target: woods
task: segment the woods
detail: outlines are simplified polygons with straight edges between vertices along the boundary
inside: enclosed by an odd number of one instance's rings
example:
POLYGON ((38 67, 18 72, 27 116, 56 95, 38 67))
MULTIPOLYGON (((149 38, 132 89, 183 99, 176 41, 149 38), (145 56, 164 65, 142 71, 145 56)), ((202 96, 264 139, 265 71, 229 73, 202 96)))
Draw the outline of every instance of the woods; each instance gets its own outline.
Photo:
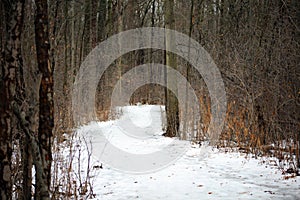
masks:
MULTIPOLYGON (((185 34, 199 43, 210 55, 220 71, 226 88, 227 108, 225 123, 216 147, 241 151, 258 156, 276 157, 280 160, 278 164, 282 171, 299 174, 300 162, 300 62, 300 2, 296 0, 285 1, 281 0, 266 1, 252 0, 190 0, 186 1, 162 0, 56 0, 1 0, 0 5, 0 136, 0 199, 38 199, 77 198, 88 193, 88 182, 78 184, 71 177, 66 181, 69 187, 60 186, 62 181, 55 178, 57 173, 59 145, 69 139, 78 126, 84 125, 75 123, 72 108, 72 95, 73 85, 81 65, 91 51, 99 44, 115 34, 132 29, 144 27, 159 27, 175 30, 185 34), (70 190, 74 187, 76 192, 70 190)), ((150 77, 150 81, 164 79, 168 88, 157 84, 147 84, 137 89, 132 95, 130 101, 130 105, 145 104, 166 105, 166 122, 163 128, 165 136, 201 143, 209 140, 208 129, 212 114, 212 102, 206 81, 188 61, 170 51, 176 48, 174 35, 165 31, 165 43, 166 51, 155 49, 143 49, 135 50, 121 56, 112 63, 98 82, 95 112, 98 119, 91 119, 97 121, 113 120, 116 116, 111 111, 111 97, 116 84, 130 85, 132 81, 123 81, 122 76, 135 67, 146 63, 150 64, 147 72, 135 75, 141 77, 150 77), (179 72, 191 85, 197 96, 201 112, 200 119, 194 117, 195 108, 190 108, 186 91, 186 105, 179 105, 177 94, 168 89, 172 85, 177 91, 178 81, 172 73, 155 68, 155 63, 164 64, 179 72), (159 77, 153 76, 153 71, 159 71, 159 77)), ((85 124, 91 121, 88 115, 85 124)), ((70 143, 70 149, 77 145, 70 143)))

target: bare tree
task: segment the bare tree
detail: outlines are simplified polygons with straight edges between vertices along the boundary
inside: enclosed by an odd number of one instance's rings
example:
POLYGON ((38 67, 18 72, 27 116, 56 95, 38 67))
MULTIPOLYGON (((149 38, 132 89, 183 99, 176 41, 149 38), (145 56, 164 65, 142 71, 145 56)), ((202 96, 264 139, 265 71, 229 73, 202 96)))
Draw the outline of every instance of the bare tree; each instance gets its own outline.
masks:
MULTIPOLYGON (((167 124, 166 136, 171 137, 178 136, 179 126, 179 110, 177 97, 177 80, 175 75, 171 73, 167 73, 167 87, 170 88, 174 88, 175 93, 174 94, 171 90, 167 90, 166 101, 167 124)), ((170 50, 176 48, 175 46, 174 48, 175 35, 171 33, 166 31, 166 65, 176 70, 177 70, 177 60, 176 55, 170 52, 170 50)), ((174 0, 166 0, 165 3, 165 27, 168 29, 175 30, 174 4, 174 0)))
POLYGON ((51 176, 51 172, 52 152, 51 154, 52 133, 54 125, 54 120, 53 115, 54 111, 53 98, 53 70, 54 66, 52 66, 49 57, 50 44, 49 41, 48 16, 48 7, 47 0, 36 0, 35 33, 36 48, 37 54, 38 68, 42 75, 40 88, 39 95, 39 125, 38 132, 39 148, 43 166, 42 179, 37 177, 36 182, 37 189, 35 194, 37 199, 49 199, 49 193, 51 176), (43 188, 47 187, 47 189, 43 188))

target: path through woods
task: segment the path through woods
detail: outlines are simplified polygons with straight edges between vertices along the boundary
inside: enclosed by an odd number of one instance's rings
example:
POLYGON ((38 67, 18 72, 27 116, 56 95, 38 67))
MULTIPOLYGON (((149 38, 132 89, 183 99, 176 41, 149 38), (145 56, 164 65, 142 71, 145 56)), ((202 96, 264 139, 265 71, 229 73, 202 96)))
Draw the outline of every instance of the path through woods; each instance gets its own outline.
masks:
MULTIPOLYGON (((164 169, 151 173, 136 175, 112 169, 109 165, 103 164, 101 168, 94 167, 93 189, 96 199, 141 199, 145 200, 162 199, 192 199, 289 199, 294 200, 300 196, 300 177, 286 179, 288 176, 284 176, 275 164, 276 160, 262 157, 257 159, 251 158, 253 156, 237 152, 231 152, 225 153, 224 149, 206 148, 207 152, 204 156, 200 157, 200 152, 205 148, 191 143, 187 152, 174 163, 164 169)), ((161 106, 141 105, 143 106, 131 106, 122 108, 122 115, 118 120, 100 123, 95 122, 82 127, 78 130, 79 136, 83 136, 92 140, 94 151, 99 145, 99 135, 102 131, 110 143, 127 152, 145 154, 150 152, 157 151, 169 144, 172 139, 161 136, 161 106), (140 133, 149 136, 147 139, 139 139, 123 134, 125 131, 120 129, 120 123, 124 123, 123 128, 128 126, 130 118, 137 125, 144 128, 145 133, 140 133)), ((92 166, 98 166, 101 164, 97 158, 93 157, 92 166)))

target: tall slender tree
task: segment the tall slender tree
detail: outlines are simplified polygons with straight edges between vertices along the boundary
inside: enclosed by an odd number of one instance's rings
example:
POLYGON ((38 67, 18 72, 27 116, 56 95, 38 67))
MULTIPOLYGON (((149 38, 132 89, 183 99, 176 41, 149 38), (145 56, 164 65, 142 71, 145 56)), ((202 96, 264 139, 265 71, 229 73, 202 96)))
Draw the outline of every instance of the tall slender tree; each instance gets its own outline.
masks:
POLYGON ((48 190, 44 190, 36 192, 36 199, 49 199, 49 192, 51 176, 51 167, 52 157, 51 148, 52 138, 52 134, 54 123, 53 112, 54 114, 53 97, 53 70, 54 66, 52 66, 49 57, 50 44, 49 41, 48 16, 48 7, 47 0, 36 0, 35 32, 35 36, 37 56, 38 67, 41 74, 42 75, 40 88, 39 93, 39 122, 38 135, 40 154, 42 155, 43 171, 43 175, 42 180, 38 179, 36 180, 37 184, 36 185, 43 188, 47 186, 48 190))
MULTIPOLYGON (((167 98, 166 102, 167 124, 166 136, 171 137, 178 136, 179 126, 179 111, 177 95, 177 80, 175 75, 171 73, 167 73, 167 87, 170 88, 174 88, 175 92, 174 94, 171 90, 167 90, 166 98, 167 98)), ((175 45, 175 35, 168 31, 167 30, 165 35, 166 45, 166 65, 174 69, 175 70, 177 70, 177 62, 176 55, 170 52, 170 50, 176 48, 175 45)), ((165 0, 165 27, 168 29, 175 30, 174 4, 174 0, 165 0)))

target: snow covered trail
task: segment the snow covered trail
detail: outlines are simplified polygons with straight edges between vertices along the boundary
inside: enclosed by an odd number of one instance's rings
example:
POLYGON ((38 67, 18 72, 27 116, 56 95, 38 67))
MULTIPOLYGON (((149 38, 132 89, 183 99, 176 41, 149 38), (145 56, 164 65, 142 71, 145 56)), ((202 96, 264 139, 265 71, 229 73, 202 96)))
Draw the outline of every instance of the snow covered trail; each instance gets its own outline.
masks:
POLYGON ((184 156, 170 167, 152 174, 136 175, 125 174, 117 172, 105 167, 100 172, 99 176, 95 182, 96 199, 141 199, 145 200, 166 199, 172 200, 177 199, 190 199, 194 200, 199 199, 256 199, 289 199, 294 200, 299 199, 300 192, 299 178, 284 180, 280 172, 274 169, 266 168, 256 160, 246 160, 243 155, 236 153, 222 153, 215 151, 210 157, 199 161, 196 157, 184 156))
MULTIPOLYGON (((131 199, 154 200, 158 199, 169 200, 174 200, 223 199, 300 199, 300 177, 292 178, 285 180, 279 170, 269 165, 263 164, 258 159, 250 159, 245 154, 239 153, 225 153, 216 149, 210 148, 211 153, 204 158, 199 156, 203 149, 190 144, 188 151, 174 163, 163 169, 155 172, 136 175, 112 169, 109 165, 103 164, 103 169, 98 169, 98 175, 94 180, 94 186, 93 190, 96 195, 96 199, 118 200, 131 199)), ((158 106, 132 106, 124 108, 122 117, 118 120, 102 123, 92 123, 79 129, 80 134, 92 136, 93 149, 99 144, 99 127, 110 143, 125 151, 133 153, 146 154, 153 151, 158 151, 170 143, 172 139, 161 136, 161 108, 158 106), (128 118, 139 125, 144 132, 139 137, 123 134, 124 129, 131 129, 128 118)))

